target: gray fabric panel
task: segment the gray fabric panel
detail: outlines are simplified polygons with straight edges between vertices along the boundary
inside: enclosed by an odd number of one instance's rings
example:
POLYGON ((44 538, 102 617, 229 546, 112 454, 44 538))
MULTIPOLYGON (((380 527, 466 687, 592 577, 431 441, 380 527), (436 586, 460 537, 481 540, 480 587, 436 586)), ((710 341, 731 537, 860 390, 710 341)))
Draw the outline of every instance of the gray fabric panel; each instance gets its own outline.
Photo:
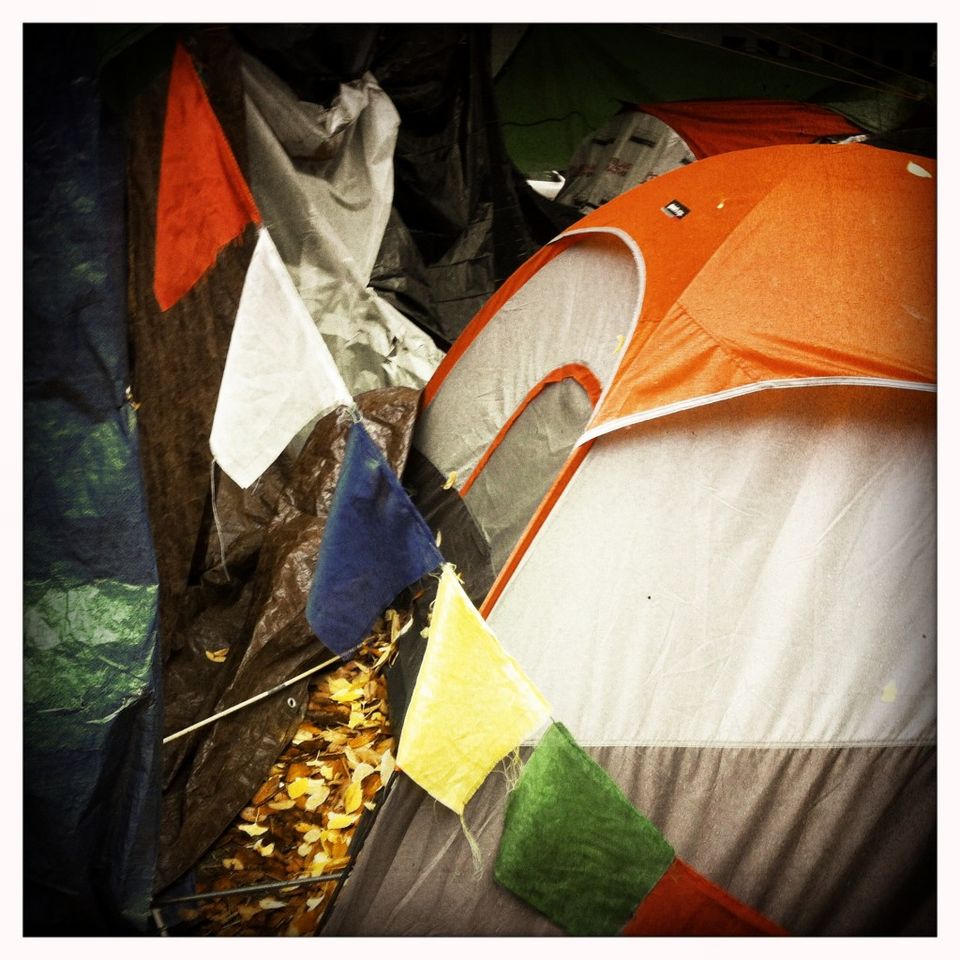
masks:
POLYGON ((496 770, 476 793, 466 809, 465 820, 481 848, 483 868, 478 878, 475 873, 470 850, 458 817, 402 774, 385 804, 323 931, 324 935, 391 936, 493 936, 560 936, 564 932, 533 908, 493 881, 493 866, 502 832, 508 784, 496 770))
MULTIPOLYGON (((586 749, 673 844, 679 857, 753 907, 800 935, 928 935, 935 932, 936 747, 910 745, 824 748, 668 748, 598 747, 586 749)), ((503 778, 493 774, 467 807, 466 818, 483 851, 483 873, 475 879, 468 847, 457 818, 406 778, 395 786, 324 931, 339 935, 548 935, 559 930, 522 901, 493 884, 492 864, 502 831, 505 790, 503 778)))
POLYGON ((491 562, 495 572, 501 569, 530 519, 558 473, 594 410, 584 389, 572 378, 548 385, 534 398, 514 424, 464 497, 465 502, 480 525, 489 543, 491 562))
POLYGON ((587 750, 674 845, 677 856, 793 933, 807 935, 886 935, 900 933, 930 933, 935 905, 936 747, 927 745, 824 748, 648 748, 600 747, 587 750))

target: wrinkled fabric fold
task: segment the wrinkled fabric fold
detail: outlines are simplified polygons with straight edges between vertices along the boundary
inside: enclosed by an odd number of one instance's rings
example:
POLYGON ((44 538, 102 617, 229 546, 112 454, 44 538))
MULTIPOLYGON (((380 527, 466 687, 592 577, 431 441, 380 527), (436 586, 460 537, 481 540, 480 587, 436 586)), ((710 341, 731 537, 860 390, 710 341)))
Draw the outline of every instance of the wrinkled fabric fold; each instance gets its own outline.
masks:
POLYGON ((428 336, 370 288, 370 280, 389 217, 394 188, 393 159, 399 121, 395 107, 370 73, 343 85, 329 106, 303 101, 265 65, 249 55, 243 58, 248 147, 251 160, 251 184, 283 260, 352 393, 389 385, 423 386, 443 356, 428 336))

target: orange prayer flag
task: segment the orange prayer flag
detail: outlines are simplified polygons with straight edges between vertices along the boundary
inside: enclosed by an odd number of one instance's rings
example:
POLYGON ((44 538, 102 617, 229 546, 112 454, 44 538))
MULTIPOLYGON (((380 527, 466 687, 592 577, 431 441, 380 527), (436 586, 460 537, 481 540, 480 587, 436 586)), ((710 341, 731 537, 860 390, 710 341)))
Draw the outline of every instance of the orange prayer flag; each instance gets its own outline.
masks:
POLYGON ((154 292, 161 309, 167 310, 183 297, 214 263, 220 250, 240 235, 248 223, 261 221, 260 214, 186 49, 179 43, 175 52, 169 86, 164 131, 158 194, 155 252, 154 292))
POLYGON ((673 862, 657 884, 640 903, 634 916, 621 932, 628 936, 704 936, 708 937, 731 936, 784 936, 787 932, 771 920, 740 901, 677 858, 673 862))

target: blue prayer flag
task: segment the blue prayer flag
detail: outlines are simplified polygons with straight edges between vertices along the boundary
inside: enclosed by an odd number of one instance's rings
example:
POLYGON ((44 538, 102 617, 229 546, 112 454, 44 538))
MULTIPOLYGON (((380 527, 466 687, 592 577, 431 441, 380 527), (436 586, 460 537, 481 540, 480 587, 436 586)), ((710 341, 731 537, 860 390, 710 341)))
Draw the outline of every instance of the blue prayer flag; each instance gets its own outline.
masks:
POLYGON ((308 600, 306 615, 312 630, 328 648, 343 657, 357 647, 368 633, 377 618, 402 589, 438 567, 443 561, 431 531, 361 422, 351 424, 346 451, 320 548, 315 573, 308 600))

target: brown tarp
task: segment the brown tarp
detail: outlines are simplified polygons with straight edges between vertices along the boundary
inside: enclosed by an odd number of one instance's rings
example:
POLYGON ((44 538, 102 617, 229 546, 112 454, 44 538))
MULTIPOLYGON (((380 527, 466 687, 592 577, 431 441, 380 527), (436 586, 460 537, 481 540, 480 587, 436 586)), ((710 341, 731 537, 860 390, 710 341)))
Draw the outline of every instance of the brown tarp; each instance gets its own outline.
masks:
MULTIPOLYGON (((153 294, 155 215, 168 71, 163 72, 135 100, 128 115, 129 298, 133 397, 139 405, 144 476, 160 581, 159 615, 164 664, 164 733, 168 735, 284 680, 330 656, 310 631, 304 615, 306 598, 350 423, 346 409, 332 412, 317 424, 298 457, 285 453, 245 492, 216 469, 212 495, 209 436, 234 318, 255 239, 253 229, 220 253, 217 262, 188 295, 166 312, 161 312, 153 294), (227 649, 225 662, 213 661, 208 654, 227 649)), ((170 744, 164 749, 163 810, 157 889, 165 887, 193 865, 255 791, 303 715, 304 683, 170 744)), ((215 28, 198 32, 188 43, 214 108, 242 169, 246 164, 242 84, 237 46, 227 30, 215 28)), ((406 461, 419 395, 416 390, 400 387, 371 391, 356 398, 370 432, 398 474, 406 461)))
MULTIPOLYGON (((167 667, 171 680, 194 691, 207 656, 200 649, 204 642, 229 650, 224 664, 210 664, 223 675, 217 698, 206 697, 199 720, 283 682, 331 655, 311 632, 304 613, 317 556, 352 422, 348 411, 342 407, 319 421, 291 470, 288 482, 276 484, 271 517, 263 500, 260 516, 243 510, 246 495, 234 487, 232 499, 218 497, 218 508, 225 530, 230 516, 241 533, 227 543, 225 558, 238 597, 234 604, 216 602, 216 586, 224 575, 214 530, 205 575, 213 602, 196 613, 205 633, 190 646, 190 654, 167 667)), ((303 717, 307 680, 168 745, 158 888, 166 885, 190 867, 257 790, 303 717)), ((408 452, 419 394, 410 388, 396 387, 367 392, 356 398, 368 430, 395 470, 400 470, 408 452)), ((225 477, 220 488, 234 485, 225 477)))

